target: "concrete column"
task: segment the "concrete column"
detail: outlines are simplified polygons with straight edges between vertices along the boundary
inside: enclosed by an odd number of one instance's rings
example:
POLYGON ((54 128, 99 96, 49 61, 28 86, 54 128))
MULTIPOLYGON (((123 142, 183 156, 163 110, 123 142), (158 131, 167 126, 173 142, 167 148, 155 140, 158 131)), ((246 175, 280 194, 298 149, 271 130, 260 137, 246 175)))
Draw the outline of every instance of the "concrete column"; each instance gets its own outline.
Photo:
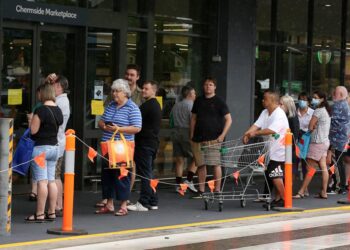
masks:
POLYGON ((217 34, 213 34, 213 42, 215 43, 215 37, 217 37, 218 51, 221 58, 221 62, 213 62, 211 65, 211 72, 213 77, 217 78, 218 82, 217 94, 225 99, 229 107, 233 121, 232 127, 228 136, 228 139, 238 138, 253 122, 254 108, 255 65, 255 19, 256 5, 255 0, 237 0, 233 1, 227 0, 220 0, 219 9, 219 21, 218 25, 219 31, 217 34))
POLYGON ((0 118, 0 235, 9 235, 11 232, 11 212, 12 190, 12 159, 13 137, 13 119, 4 118, 0 118))

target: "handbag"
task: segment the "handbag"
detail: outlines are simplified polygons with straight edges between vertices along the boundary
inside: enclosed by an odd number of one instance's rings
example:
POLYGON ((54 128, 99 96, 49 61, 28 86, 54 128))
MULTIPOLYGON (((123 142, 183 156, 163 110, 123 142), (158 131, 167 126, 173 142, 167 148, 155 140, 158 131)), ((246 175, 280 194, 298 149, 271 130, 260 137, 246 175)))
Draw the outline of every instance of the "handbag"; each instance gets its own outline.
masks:
POLYGON ((125 137, 124 137, 123 133, 120 133, 120 140, 115 140, 115 136, 118 132, 119 131, 115 131, 109 141, 101 142, 102 155, 108 153, 109 163, 109 168, 113 168, 111 169, 123 167, 131 168, 133 163, 134 151, 134 149, 135 145, 133 141, 126 141, 125 137), (107 148, 107 153, 106 151, 107 148))
POLYGON ((300 150, 300 158, 305 159, 306 159, 307 154, 308 152, 311 139, 311 132, 309 131, 305 133, 304 133, 299 140, 299 142, 297 144, 300 150))
POLYGON ((30 165, 30 160, 32 159, 32 155, 33 149, 35 145, 35 141, 33 141, 30 137, 30 129, 28 128, 24 133, 17 144, 13 159, 13 172, 15 172, 21 175, 25 176, 29 173, 28 172, 30 165))

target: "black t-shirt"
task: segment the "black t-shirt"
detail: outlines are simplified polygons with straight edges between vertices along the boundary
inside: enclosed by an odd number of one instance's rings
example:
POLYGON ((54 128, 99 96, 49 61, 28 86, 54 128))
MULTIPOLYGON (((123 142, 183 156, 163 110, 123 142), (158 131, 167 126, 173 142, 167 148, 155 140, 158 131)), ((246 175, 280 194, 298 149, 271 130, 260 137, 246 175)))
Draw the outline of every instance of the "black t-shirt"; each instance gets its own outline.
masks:
POLYGON ((158 148, 159 140, 158 136, 160 128, 161 120, 161 110, 160 106, 158 102, 155 98, 151 98, 145 102, 140 106, 140 109, 142 117, 142 128, 140 132, 135 135, 135 147, 142 146, 147 146, 156 149, 158 148))
POLYGON ((203 96, 198 97, 195 101, 192 109, 192 113, 197 115, 196 122, 194 130, 194 134, 192 140, 196 142, 200 142, 213 140, 217 139, 222 132, 225 124, 225 120, 224 116, 228 114, 229 110, 225 102, 219 97, 216 95, 210 98, 203 96))
POLYGON ((58 143, 57 139, 57 135, 59 126, 63 123, 63 115, 61 109, 57 106, 53 106, 43 105, 41 106, 35 110, 34 115, 37 114, 40 120, 40 126, 39 130, 36 134, 32 135, 32 138, 35 142, 35 146, 46 145, 55 145, 58 143))

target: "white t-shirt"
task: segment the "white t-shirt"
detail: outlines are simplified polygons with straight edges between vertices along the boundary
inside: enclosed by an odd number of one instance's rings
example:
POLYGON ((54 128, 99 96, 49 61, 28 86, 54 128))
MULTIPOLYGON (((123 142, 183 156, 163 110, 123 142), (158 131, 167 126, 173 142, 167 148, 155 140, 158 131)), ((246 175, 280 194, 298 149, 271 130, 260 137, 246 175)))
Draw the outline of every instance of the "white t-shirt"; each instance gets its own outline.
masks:
POLYGON ((288 128, 289 128, 289 125, 287 117, 284 111, 279 107, 277 107, 270 116, 267 109, 263 110, 258 119, 254 125, 262 129, 269 129, 273 131, 277 134, 279 134, 279 138, 275 139, 274 137, 270 136, 270 140, 272 141, 270 149, 270 159, 275 161, 284 162, 285 160, 285 145, 281 142, 286 138, 284 138, 288 128))
POLYGON ((314 110, 310 108, 308 108, 306 113, 303 115, 301 115, 299 108, 297 112, 300 125, 300 129, 305 132, 307 132, 309 129, 309 124, 313 114, 314 110))
POLYGON ((66 140, 65 133, 66 126, 70 115, 70 106, 68 98, 66 93, 64 93, 56 97, 56 102, 57 106, 61 109, 63 116, 63 122, 61 126, 59 126, 58 134, 57 137, 59 145, 59 157, 62 157, 64 153, 65 149, 66 140))

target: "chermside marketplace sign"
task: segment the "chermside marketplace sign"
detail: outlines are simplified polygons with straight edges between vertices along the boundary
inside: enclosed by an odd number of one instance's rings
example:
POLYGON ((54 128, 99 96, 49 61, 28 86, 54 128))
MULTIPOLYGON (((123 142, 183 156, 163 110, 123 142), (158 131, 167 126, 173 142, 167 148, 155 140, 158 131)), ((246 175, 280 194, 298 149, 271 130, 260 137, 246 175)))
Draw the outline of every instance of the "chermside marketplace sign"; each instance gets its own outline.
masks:
POLYGON ((43 4, 23 1, 15 0, 7 0, 2 3, 3 7, 2 9, 3 13, 2 14, 4 18, 22 20, 43 22, 74 25, 81 26, 85 26, 87 19, 87 10, 83 8, 63 6, 50 4, 43 4))

